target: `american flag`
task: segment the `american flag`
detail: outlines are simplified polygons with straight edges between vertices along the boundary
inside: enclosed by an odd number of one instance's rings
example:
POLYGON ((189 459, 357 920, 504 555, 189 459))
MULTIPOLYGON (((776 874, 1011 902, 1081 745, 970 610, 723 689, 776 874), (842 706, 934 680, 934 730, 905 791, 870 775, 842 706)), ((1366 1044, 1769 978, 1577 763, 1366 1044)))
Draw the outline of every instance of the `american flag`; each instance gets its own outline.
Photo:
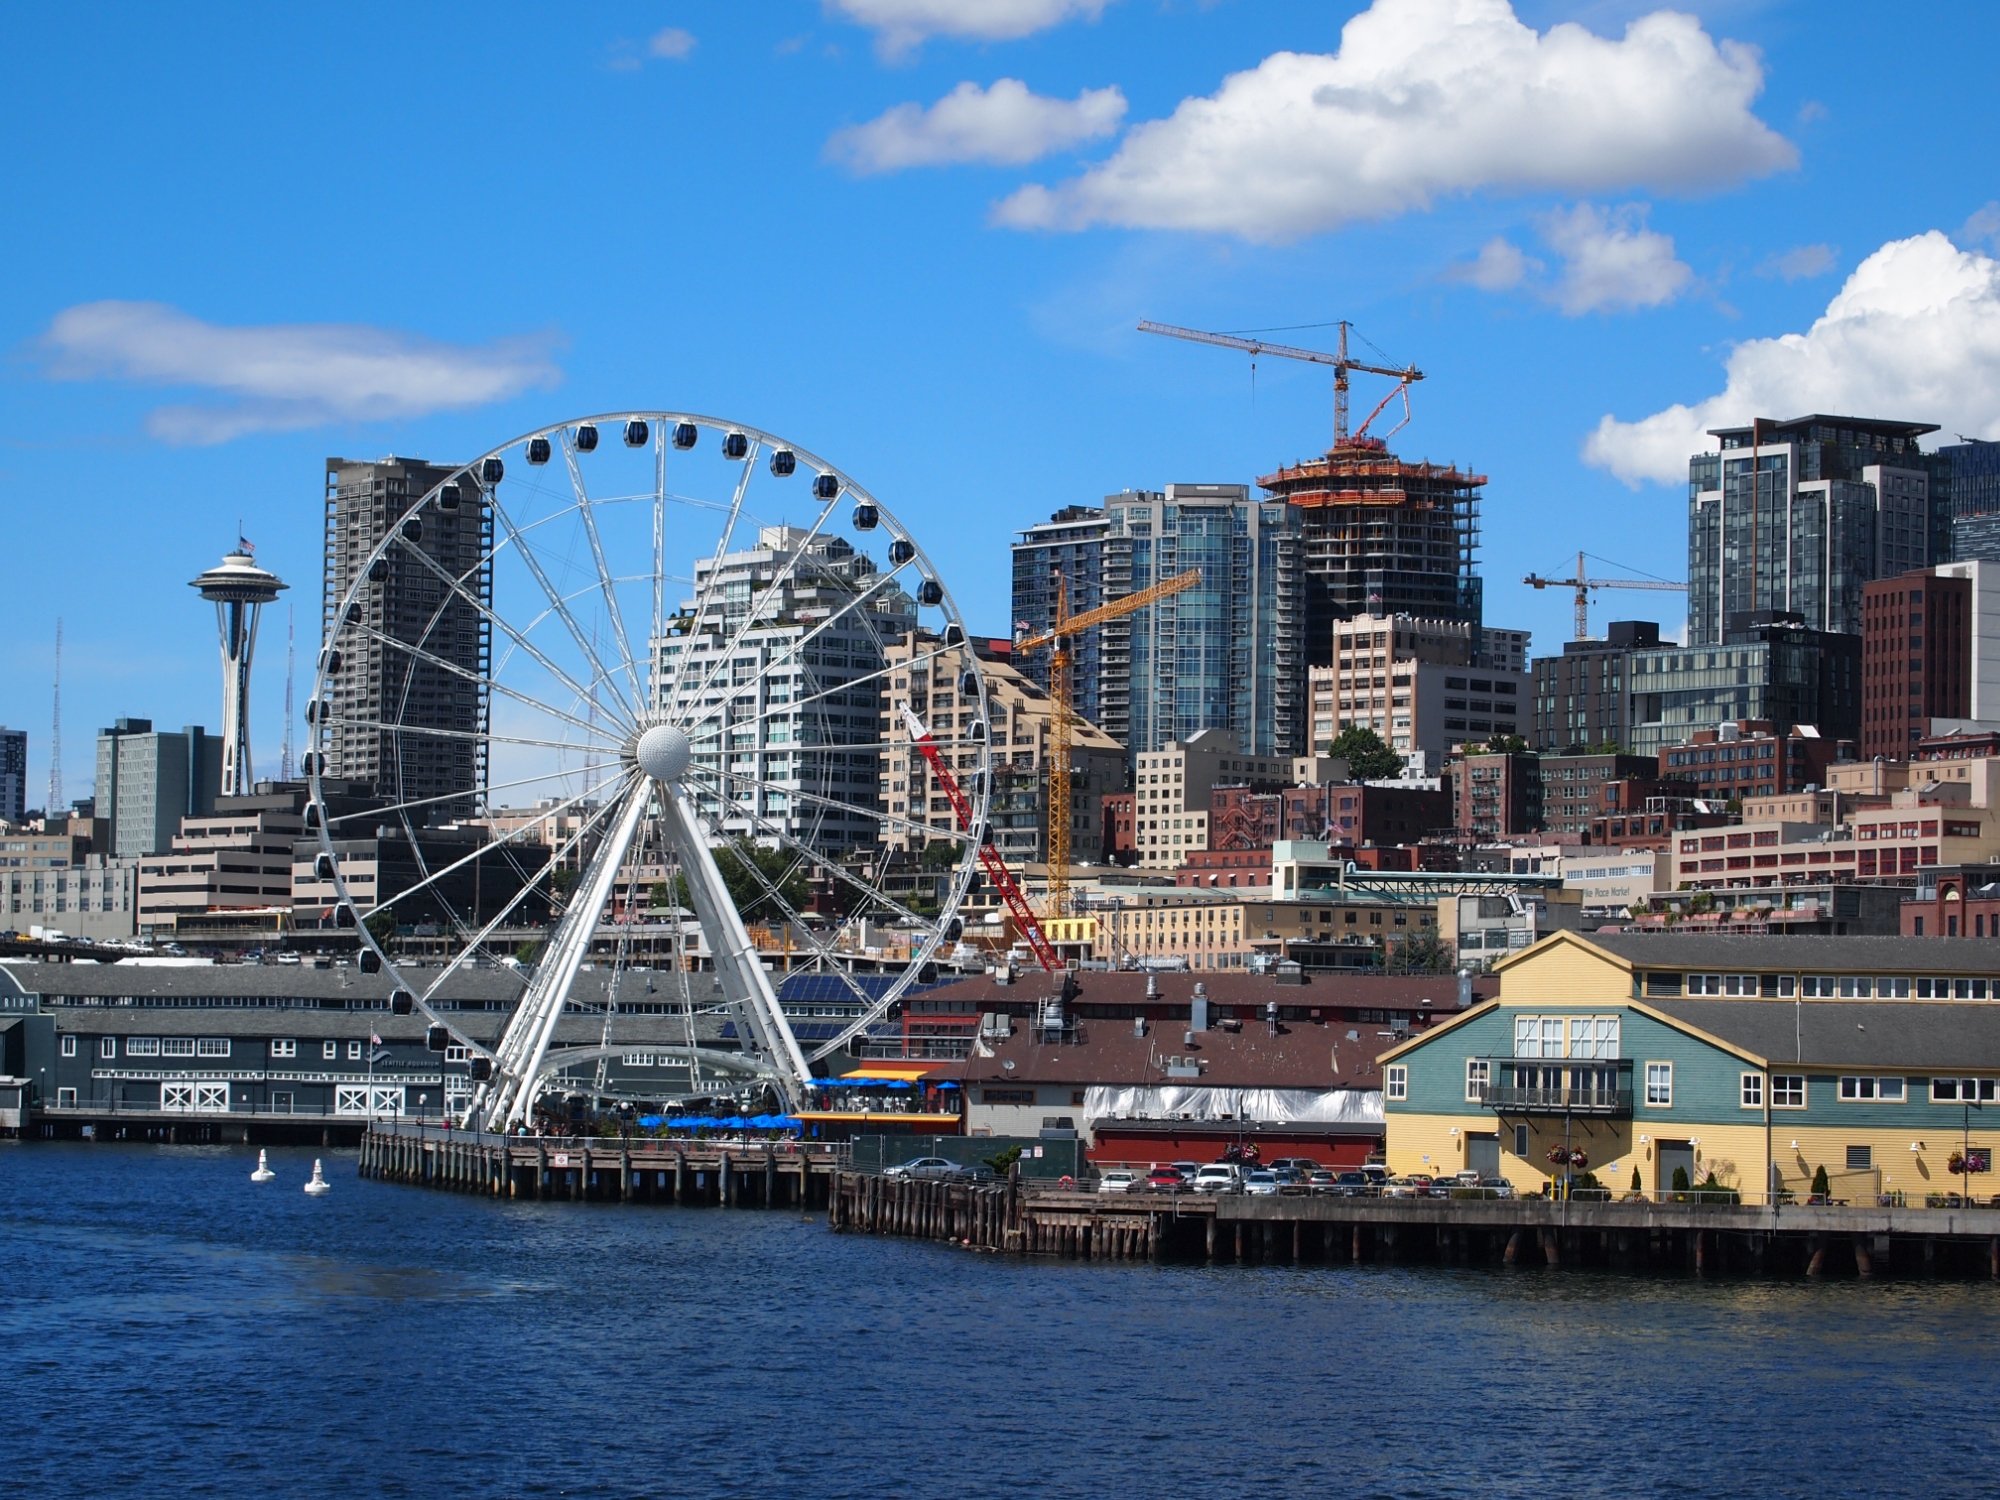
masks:
POLYGON ((378 1047, 383 1046, 383 1041, 379 1034, 371 1033, 369 1040, 371 1046, 378 1047))
POLYGON ((255 548, 253 543, 239 533, 238 545, 241 552, 247 555, 254 555, 255 548))

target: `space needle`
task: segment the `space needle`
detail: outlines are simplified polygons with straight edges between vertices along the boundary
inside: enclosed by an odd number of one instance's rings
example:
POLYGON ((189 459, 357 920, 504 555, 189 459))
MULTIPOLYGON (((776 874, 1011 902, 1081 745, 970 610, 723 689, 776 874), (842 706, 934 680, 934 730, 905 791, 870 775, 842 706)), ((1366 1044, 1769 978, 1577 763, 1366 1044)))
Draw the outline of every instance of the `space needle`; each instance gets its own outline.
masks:
POLYGON ((271 602, 289 585, 255 563, 249 544, 239 537, 239 546, 224 556, 220 563, 189 583, 216 606, 223 676, 223 742, 220 792, 225 796, 249 794, 252 787, 248 718, 250 673, 260 607, 271 602))

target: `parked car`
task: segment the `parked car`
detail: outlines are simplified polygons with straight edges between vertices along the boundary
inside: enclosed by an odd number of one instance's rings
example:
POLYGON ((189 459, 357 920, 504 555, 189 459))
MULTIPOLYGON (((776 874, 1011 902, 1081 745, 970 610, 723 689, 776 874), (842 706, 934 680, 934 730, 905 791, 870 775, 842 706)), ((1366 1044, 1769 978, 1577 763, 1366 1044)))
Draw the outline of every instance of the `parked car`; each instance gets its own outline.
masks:
POLYGON ((1280 1190, 1279 1174, 1270 1169, 1253 1169, 1245 1177, 1242 1184, 1242 1190, 1245 1194, 1260 1196, 1277 1196, 1280 1190))
POLYGON ((1183 1179, 1187 1184, 1192 1185, 1201 1165, 1193 1161, 1179 1160, 1167 1164, 1172 1168, 1180 1173, 1183 1179))
POLYGON ((1365 1163, 1358 1169, 1373 1183, 1379 1186, 1387 1182, 1391 1175, 1386 1165, 1379 1163, 1365 1163))
POLYGON ((1276 1181, 1279 1193, 1286 1195, 1298 1195, 1306 1192, 1306 1180, 1304 1172, 1292 1167, 1275 1167, 1270 1169, 1276 1181))
POLYGON ((1478 1185, 1482 1193, 1497 1199, 1510 1199, 1516 1197, 1516 1191, 1512 1183, 1502 1177, 1480 1179, 1478 1185))
POLYGON ((1296 1156, 1288 1156, 1275 1159, 1267 1164, 1273 1170, 1290 1170, 1297 1173, 1303 1179, 1324 1165, 1315 1159, 1296 1156))
POLYGON ((1367 1174, 1359 1170, 1347 1170, 1336 1174, 1331 1191, 1337 1196, 1349 1197, 1370 1196, 1377 1192, 1379 1185, 1367 1174))
POLYGON ((1153 1169, 1145 1179, 1144 1186, 1147 1191, 1154 1192, 1179 1193, 1186 1191, 1189 1185, 1188 1180, 1175 1166, 1164 1166, 1153 1169))
POLYGON ((1218 1162, 1199 1167, 1192 1186, 1196 1192, 1210 1193, 1233 1192, 1241 1189, 1243 1182, 1242 1170, 1234 1163, 1218 1162))
POLYGON ((1099 1178, 1098 1191, 1106 1194, 1127 1193, 1135 1190, 1141 1182, 1138 1172, 1126 1169, 1111 1169, 1103 1172, 1099 1178))
POLYGON ((1419 1196, 1419 1189, 1416 1183, 1407 1178, 1391 1178, 1381 1184, 1379 1190, 1380 1196, 1387 1198, 1413 1198, 1419 1196))
POLYGON ((1415 1197, 1444 1196, 1444 1187, 1428 1173, 1413 1173, 1406 1175, 1404 1180, 1413 1188, 1415 1197))
POLYGON ((1328 1194, 1336 1192, 1339 1174, 1327 1168, 1318 1168, 1306 1174, 1304 1186, 1308 1192, 1316 1194, 1328 1194))
POLYGON ((957 1176, 960 1170, 959 1165, 946 1158, 934 1156, 916 1158, 885 1168, 882 1175, 889 1178, 944 1179, 957 1176))

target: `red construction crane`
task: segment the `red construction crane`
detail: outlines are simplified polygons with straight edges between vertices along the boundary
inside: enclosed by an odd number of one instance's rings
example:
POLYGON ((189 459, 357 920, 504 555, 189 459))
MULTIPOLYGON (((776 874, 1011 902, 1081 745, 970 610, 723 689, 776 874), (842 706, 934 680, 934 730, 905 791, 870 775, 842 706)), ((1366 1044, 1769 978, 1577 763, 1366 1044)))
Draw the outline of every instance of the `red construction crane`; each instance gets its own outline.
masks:
POLYGON ((978 855, 985 872, 1000 893, 1021 934, 1046 972, 1061 972, 1062 965, 1008 867, 984 829, 974 829, 971 805, 923 721, 905 704, 897 704, 913 745, 920 751, 951 802, 961 828, 978 840, 978 855))

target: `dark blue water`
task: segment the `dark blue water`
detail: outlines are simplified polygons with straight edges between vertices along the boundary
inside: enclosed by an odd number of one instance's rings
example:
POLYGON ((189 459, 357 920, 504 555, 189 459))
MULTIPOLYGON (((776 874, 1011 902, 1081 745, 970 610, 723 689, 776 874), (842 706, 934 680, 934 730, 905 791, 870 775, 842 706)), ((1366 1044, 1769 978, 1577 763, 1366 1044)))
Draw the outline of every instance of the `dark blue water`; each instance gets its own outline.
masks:
POLYGON ((795 1213, 499 1203, 358 1181, 350 1156, 327 1155, 332 1195, 303 1195, 311 1153, 273 1152, 278 1182, 253 1187, 242 1149, 0 1146, 0 1487, 17 1496, 1086 1496, 1257 1495, 1416 1496, 1997 1494, 1994 1347, 2000 1292, 1986 1284, 1696 1282, 1535 1270, 1149 1268, 1017 1262, 831 1233, 795 1213))

